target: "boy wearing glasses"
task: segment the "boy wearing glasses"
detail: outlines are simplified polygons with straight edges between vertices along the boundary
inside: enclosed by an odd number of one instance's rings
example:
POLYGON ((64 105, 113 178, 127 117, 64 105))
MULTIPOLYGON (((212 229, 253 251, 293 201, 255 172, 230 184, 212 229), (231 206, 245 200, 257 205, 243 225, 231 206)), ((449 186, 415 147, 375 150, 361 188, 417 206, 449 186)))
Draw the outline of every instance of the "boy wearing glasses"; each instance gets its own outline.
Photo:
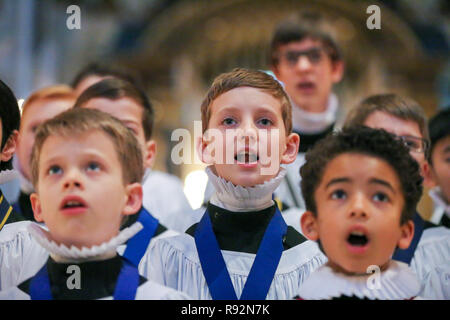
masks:
MULTIPOLYGON (((322 17, 311 12, 300 17, 283 21, 276 28, 273 34, 270 47, 270 63, 272 72, 282 84, 292 103, 292 115, 293 131, 300 135, 301 143, 296 161, 286 168, 288 172, 284 181, 277 190, 276 194, 283 203, 291 207, 305 208, 303 199, 301 198, 299 168, 303 165, 305 152, 312 147, 315 143, 333 130, 339 113, 339 106, 337 97, 332 91, 333 85, 339 82, 342 78, 344 70, 344 65, 340 51, 326 23, 322 17)), ((299 210, 283 211, 287 223, 292 225, 299 230, 299 210), (291 216, 290 211, 297 213, 291 216)))
MULTIPOLYGON (((385 130, 397 136, 409 148, 411 156, 418 162, 421 174, 426 182, 430 168, 427 159, 429 140, 427 120, 423 110, 419 104, 412 99, 401 97, 395 94, 381 94, 368 97, 350 111, 345 121, 344 128, 360 125, 385 130)), ((445 273, 449 274, 450 258, 450 231, 444 227, 439 227, 425 220, 416 212, 413 218, 414 224, 414 236, 408 249, 404 250, 396 249, 393 256, 394 260, 407 263, 416 273, 421 283, 421 296, 434 299, 447 299, 450 295, 450 284, 446 279, 445 273), (441 277, 434 276, 441 273, 441 277)))

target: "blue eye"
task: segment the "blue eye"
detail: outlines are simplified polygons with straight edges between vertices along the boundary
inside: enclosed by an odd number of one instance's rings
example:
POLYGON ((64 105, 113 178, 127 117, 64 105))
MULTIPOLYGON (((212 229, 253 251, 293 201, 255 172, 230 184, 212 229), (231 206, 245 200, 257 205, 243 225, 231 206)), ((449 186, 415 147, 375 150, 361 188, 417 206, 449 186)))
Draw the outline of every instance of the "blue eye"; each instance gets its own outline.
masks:
POLYGON ((347 196, 345 191, 341 190, 337 190, 333 192, 332 191, 331 198, 334 199, 345 199, 346 197, 347 196))
POLYGON ((389 201, 389 198, 385 193, 379 192, 377 193, 373 196, 373 200, 377 201, 378 202, 385 202, 389 201))
POLYGON ((237 122, 232 118, 228 117, 226 118, 222 121, 223 126, 224 125, 228 125, 227 126, 236 124, 237 122))
POLYGON ((90 162, 87 166, 87 171, 93 171, 97 172, 100 171, 100 165, 96 162, 90 162))
POLYGON ((264 126, 269 126, 273 124, 273 123, 270 119, 266 118, 261 118, 263 119, 258 120, 258 123, 264 126))
POLYGON ((61 167, 57 165, 55 165, 51 166, 48 170, 48 174, 51 175, 60 174, 62 173, 62 169, 61 167))

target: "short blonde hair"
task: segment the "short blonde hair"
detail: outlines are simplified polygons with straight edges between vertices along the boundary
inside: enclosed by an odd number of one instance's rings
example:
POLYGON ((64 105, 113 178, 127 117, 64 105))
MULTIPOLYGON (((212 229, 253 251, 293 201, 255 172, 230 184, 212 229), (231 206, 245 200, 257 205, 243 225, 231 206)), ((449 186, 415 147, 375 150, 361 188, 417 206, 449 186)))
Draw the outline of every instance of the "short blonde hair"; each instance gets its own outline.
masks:
POLYGON ((78 109, 70 109, 45 122, 38 127, 31 157, 31 165, 32 181, 37 191, 39 172, 39 162, 42 148, 46 140, 51 136, 71 137, 76 136, 92 131, 99 131, 105 133, 112 141, 122 168, 123 180, 125 184, 141 182, 144 172, 141 149, 137 140, 130 130, 123 125, 120 121, 108 114, 97 110, 76 108, 78 109))
POLYGON ((292 130, 292 107, 288 97, 280 83, 270 75, 264 72, 242 68, 235 68, 230 72, 222 74, 216 77, 208 91, 206 96, 201 105, 202 125, 203 134, 207 130, 209 121, 211 117, 211 105, 216 98, 222 94, 239 87, 250 87, 259 89, 270 94, 280 102, 281 106, 282 116, 286 131, 286 135, 290 134, 292 130))
POLYGON ((37 101, 42 100, 72 100, 75 104, 76 96, 74 90, 70 87, 66 85, 60 84, 62 85, 56 85, 45 87, 33 92, 24 102, 22 106, 22 118, 23 118, 30 105, 31 105, 37 101))

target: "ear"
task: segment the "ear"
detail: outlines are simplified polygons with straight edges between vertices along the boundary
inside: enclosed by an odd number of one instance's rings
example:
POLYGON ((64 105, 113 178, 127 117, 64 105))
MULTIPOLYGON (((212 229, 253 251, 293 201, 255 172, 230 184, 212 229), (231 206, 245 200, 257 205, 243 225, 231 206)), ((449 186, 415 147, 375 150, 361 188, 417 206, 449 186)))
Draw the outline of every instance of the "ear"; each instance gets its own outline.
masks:
POLYGON ((319 240, 319 236, 317 228, 317 220, 313 213, 311 211, 307 211, 301 216, 300 223, 303 234, 309 239, 315 241, 319 240))
POLYGON ((144 147, 145 148, 144 153, 145 151, 144 160, 144 167, 147 168, 152 168, 156 159, 156 155, 157 147, 156 141, 152 140, 148 140, 150 141, 146 141, 144 147))
POLYGON ((39 197, 37 193, 33 193, 30 195, 30 199, 32 208, 34 215, 35 220, 39 222, 43 222, 44 220, 42 214, 42 209, 39 197))
POLYGON ((295 161, 298 154, 298 151, 300 142, 300 138, 298 134, 296 133, 292 133, 287 137, 286 142, 286 148, 282 155, 281 163, 283 164, 287 164, 291 163, 295 161))
POLYGON ((434 173, 432 167, 429 163, 428 161, 425 161, 422 166, 421 169, 421 173, 424 179, 423 183, 425 187, 429 188, 433 188, 437 184, 434 178, 433 173, 434 173))
POLYGON ((332 79, 333 83, 337 83, 341 81, 343 77, 344 71, 344 62, 340 60, 341 61, 332 62, 332 79))
POLYGON ((271 70, 275 75, 277 78, 278 80, 279 76, 279 69, 277 65, 271 65, 271 70))
POLYGON ((18 141, 19 132, 16 130, 14 130, 9 137, 4 146, 1 152, 0 158, 2 162, 5 162, 11 159, 16 149, 18 141))
POLYGON ((123 215, 132 215, 136 213, 141 209, 143 200, 143 194, 142 187, 140 183, 131 183, 133 184, 128 184, 125 189, 126 193, 126 202, 122 212, 123 215))
POLYGON ((210 151, 208 147, 209 143, 205 140, 203 139, 205 135, 203 135, 197 139, 196 144, 196 151, 199 158, 203 163, 210 165, 214 164, 213 158, 209 151, 210 151))
POLYGON ((401 237, 398 242, 397 246, 401 249, 406 249, 409 247, 414 235, 414 223, 411 219, 401 226, 401 237))

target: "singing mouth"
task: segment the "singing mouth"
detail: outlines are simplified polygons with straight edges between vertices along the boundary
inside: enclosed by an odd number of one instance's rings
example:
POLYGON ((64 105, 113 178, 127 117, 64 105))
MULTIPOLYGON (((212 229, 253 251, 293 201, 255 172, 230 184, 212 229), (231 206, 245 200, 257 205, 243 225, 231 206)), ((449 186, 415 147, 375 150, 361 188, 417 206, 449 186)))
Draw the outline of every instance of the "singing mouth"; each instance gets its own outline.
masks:
POLYGON ((255 153, 251 152, 241 152, 237 154, 236 153, 235 160, 239 163, 243 163, 247 164, 251 163, 255 163, 259 160, 259 156, 255 153))
POLYGON ((348 235, 347 241, 350 245, 359 247, 363 247, 368 244, 369 240, 366 234, 364 234, 364 232, 355 230, 355 231, 350 232, 349 237, 348 235))

